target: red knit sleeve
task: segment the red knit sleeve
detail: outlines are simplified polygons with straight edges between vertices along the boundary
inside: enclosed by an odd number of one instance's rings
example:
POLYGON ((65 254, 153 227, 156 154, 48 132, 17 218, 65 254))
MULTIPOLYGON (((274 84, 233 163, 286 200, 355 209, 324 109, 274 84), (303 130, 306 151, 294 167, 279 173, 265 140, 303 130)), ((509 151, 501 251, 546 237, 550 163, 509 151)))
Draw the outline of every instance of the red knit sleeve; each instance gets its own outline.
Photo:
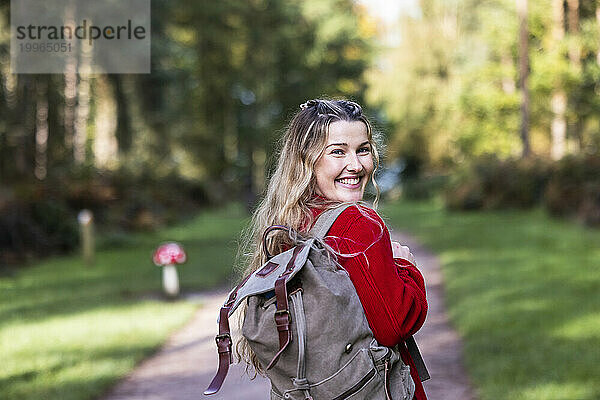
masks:
POLYGON ((423 324, 427 310, 424 281, 420 273, 415 266, 401 259, 394 260, 388 229, 376 212, 366 207, 349 207, 338 218, 330 230, 326 241, 343 256, 337 256, 342 267, 348 272, 363 306, 367 320, 378 342, 386 346, 394 346, 416 332, 423 324))

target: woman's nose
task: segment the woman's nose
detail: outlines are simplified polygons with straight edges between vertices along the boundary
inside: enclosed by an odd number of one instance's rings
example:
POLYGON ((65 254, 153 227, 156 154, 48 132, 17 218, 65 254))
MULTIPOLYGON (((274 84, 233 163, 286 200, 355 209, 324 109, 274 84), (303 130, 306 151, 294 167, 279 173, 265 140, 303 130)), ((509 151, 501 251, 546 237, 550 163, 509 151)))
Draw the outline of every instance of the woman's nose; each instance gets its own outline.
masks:
POLYGON ((363 167, 363 166, 358 157, 358 156, 354 155, 350 155, 348 161, 348 163, 346 167, 348 171, 353 172, 358 172, 362 171, 363 167))

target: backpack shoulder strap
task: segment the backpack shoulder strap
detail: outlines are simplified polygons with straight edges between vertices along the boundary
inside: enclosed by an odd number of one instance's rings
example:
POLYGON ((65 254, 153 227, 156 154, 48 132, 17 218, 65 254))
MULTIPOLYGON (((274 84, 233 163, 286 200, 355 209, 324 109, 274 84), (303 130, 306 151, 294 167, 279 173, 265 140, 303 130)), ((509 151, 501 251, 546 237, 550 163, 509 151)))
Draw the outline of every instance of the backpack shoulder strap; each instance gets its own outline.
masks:
POLYGON ((332 209, 327 210, 321 213, 318 218, 314 225, 310 231, 311 236, 321 239, 323 239, 333 224, 340 214, 353 204, 346 203, 338 206, 332 209))
POLYGON ((419 378, 422 382, 430 379, 430 375, 428 370, 425 364, 416 342, 413 336, 410 336, 405 342, 409 353, 412 359, 418 373, 419 378))
POLYGON ((238 294, 238 290, 247 282, 251 275, 248 275, 230 294, 227 300, 220 310, 218 322, 218 334, 215 338, 218 351, 218 370, 208 388, 204 391, 204 395, 211 395, 217 393, 220 389, 228 373, 229 367, 232 362, 232 341, 229 322, 229 313, 235 301, 238 294))

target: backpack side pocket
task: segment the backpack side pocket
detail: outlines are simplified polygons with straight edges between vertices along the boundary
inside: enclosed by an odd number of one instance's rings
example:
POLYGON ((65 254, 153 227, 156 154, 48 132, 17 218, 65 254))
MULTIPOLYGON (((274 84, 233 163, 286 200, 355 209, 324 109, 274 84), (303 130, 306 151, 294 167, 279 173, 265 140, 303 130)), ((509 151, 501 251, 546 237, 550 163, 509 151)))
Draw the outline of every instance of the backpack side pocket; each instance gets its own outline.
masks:
POLYGON ((375 339, 371 343, 369 350, 372 357, 373 357, 374 363, 385 383, 387 373, 387 384, 390 395, 393 400, 412 400, 415 390, 415 385, 410 374, 410 367, 403 362, 398 351, 392 348, 379 345, 375 339), (389 367, 386 373, 386 362, 389 367))
MULTIPOLYGON (((319 382, 310 384, 310 393, 313 398, 318 399, 327 399, 340 400, 349 398, 364 399, 376 398, 382 393, 383 387, 383 382, 379 376, 367 349, 360 349, 345 365, 333 374, 319 382)), ((284 399, 306 399, 299 390, 288 390, 283 395, 284 399)))

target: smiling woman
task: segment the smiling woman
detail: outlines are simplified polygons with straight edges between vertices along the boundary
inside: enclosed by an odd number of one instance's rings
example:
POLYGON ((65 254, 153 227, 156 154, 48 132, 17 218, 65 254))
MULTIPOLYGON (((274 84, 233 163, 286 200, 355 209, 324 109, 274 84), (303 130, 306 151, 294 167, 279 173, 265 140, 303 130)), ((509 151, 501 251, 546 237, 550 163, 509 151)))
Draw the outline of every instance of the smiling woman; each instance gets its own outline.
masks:
POLYGON ((367 181, 374 169, 370 143, 366 125, 360 121, 350 122, 341 120, 331 123, 325 151, 315 166, 315 174, 317 186, 316 190, 317 194, 331 200, 343 202, 356 202, 362 200, 367 181))
MULTIPOLYGON (((324 287, 336 293, 335 298, 345 298, 349 305, 357 296, 361 303, 355 315, 347 306, 342 316, 329 304, 318 304, 328 314, 333 326, 342 326, 341 321, 354 321, 357 316, 368 324, 367 332, 341 332, 323 339, 332 327, 319 326, 318 341, 325 340, 326 351, 321 348, 319 357, 333 357, 332 365, 346 357, 361 359, 360 355, 370 354, 375 363, 384 359, 374 353, 374 348, 387 348, 386 365, 378 367, 377 379, 367 374, 368 381, 381 379, 380 390, 385 386, 385 398, 389 400, 426 399, 415 365, 405 343, 422 326, 427 310, 424 281, 408 248, 390 240, 389 231, 376 211, 361 202, 367 183, 371 180, 377 192, 374 208, 379 196, 374 174, 379 164, 377 144, 369 121, 358 104, 345 100, 318 100, 307 101, 293 118, 284 135, 279 159, 265 196, 254 215, 252 225, 243 243, 249 246, 240 253, 249 255, 244 276, 261 269, 257 274, 265 278, 273 269, 267 263, 270 255, 276 255, 298 246, 313 235, 311 230, 321 214, 333 215, 333 209, 339 212, 323 239, 339 270, 348 272, 324 287), (343 280, 349 277, 354 289, 341 294, 337 292, 343 280), (357 336, 373 338, 372 346, 360 347, 357 336), (393 381, 403 371, 402 383, 393 381), (405 393, 399 397, 400 386, 405 393)), ((276 347, 266 349, 251 336, 240 339, 236 348, 239 356, 259 372, 267 374, 272 382, 271 399, 289 398, 295 390, 304 392, 302 399, 309 398, 311 390, 318 394, 320 384, 334 378, 337 373, 328 378, 318 375, 325 371, 311 371, 306 379, 294 380, 294 389, 288 389, 291 376, 281 380, 276 369, 266 371, 273 364, 259 360, 252 346, 264 353, 276 353, 282 357, 299 357, 298 351, 278 352, 276 347)), ((253 307, 241 311, 241 321, 253 321, 253 307)), ((359 395, 352 390, 353 399, 373 398, 375 391, 359 395)), ((307 341, 306 360, 314 360, 314 350, 307 341)), ((307 308, 307 337, 311 338, 311 312, 307 308)), ((307 300, 303 307, 316 307, 307 300)), ((277 330, 285 330, 278 321, 277 330)), ((374 385, 365 380, 364 387, 374 385)), ((291 295, 299 290, 291 288, 291 295)), ((275 327, 272 316, 269 321, 275 327)), ((357 391, 366 392, 360 386, 357 391)), ((341 387, 349 382, 340 382, 341 387)), ((384 394, 378 391, 377 398, 384 394)))

